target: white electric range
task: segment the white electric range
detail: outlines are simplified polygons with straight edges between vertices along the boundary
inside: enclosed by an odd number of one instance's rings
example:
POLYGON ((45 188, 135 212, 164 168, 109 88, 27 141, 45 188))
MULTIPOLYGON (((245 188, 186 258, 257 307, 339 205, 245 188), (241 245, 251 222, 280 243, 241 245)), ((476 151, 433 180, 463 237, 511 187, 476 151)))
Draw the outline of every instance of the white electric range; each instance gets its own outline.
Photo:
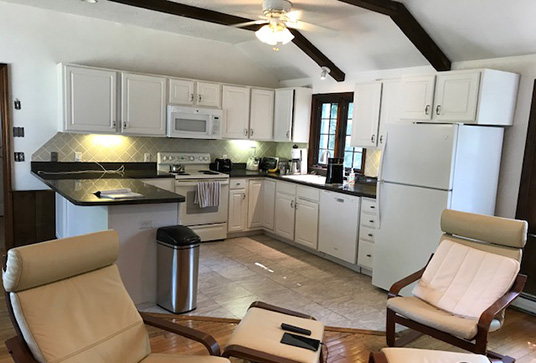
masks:
POLYGON ((209 153, 158 152, 157 155, 157 168, 160 173, 165 172, 175 175, 175 192, 182 195, 186 198, 185 202, 179 204, 179 224, 186 225, 194 231, 200 236, 202 241, 209 241, 226 239, 227 235, 228 196, 229 190, 229 175, 210 170, 209 167, 211 160, 209 153), (198 204, 194 204, 195 194, 197 191, 197 182, 214 181, 221 184, 220 201, 218 206, 201 208, 198 204), (180 172, 170 172, 172 166, 176 166, 176 170, 179 164, 183 167, 184 171, 180 172))

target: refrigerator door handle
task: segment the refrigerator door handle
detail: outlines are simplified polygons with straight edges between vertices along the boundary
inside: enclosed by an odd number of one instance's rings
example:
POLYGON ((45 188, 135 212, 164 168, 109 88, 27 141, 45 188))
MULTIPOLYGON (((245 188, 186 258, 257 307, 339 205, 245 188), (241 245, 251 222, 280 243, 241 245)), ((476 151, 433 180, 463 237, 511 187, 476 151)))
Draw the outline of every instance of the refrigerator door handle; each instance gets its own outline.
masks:
POLYGON ((383 180, 383 172, 384 160, 386 152, 388 141, 388 132, 386 132, 385 135, 385 140, 383 145, 384 145, 382 150, 380 160, 378 174, 378 181, 383 180))
POLYGON ((381 227, 381 186, 383 183, 383 173, 384 161, 387 148, 388 144, 388 132, 386 132, 385 135, 385 140, 383 149, 381 154, 380 161, 378 176, 377 188, 376 193, 377 214, 378 218, 377 223, 377 228, 380 229, 381 227))

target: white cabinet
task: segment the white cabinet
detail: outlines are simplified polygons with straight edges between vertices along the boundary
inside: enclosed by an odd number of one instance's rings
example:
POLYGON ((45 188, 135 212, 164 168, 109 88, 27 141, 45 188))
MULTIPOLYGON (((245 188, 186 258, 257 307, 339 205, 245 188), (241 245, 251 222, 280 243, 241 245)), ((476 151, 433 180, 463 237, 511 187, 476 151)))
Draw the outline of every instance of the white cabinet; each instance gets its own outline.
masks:
POLYGON ((512 124, 517 94, 519 75, 507 72, 486 69, 482 70, 454 71, 423 77, 402 77, 402 107, 401 118, 414 121, 449 122, 455 122, 485 125, 499 125, 504 126, 512 124))
POLYGON ((247 139, 249 135, 249 123, 250 101, 250 89, 247 87, 242 87, 223 85, 223 92, 222 104, 223 114, 223 138, 234 139, 247 139))
POLYGON ((274 134, 274 141, 309 142, 310 119, 312 95, 312 89, 298 87, 296 88, 275 89, 274 134))
POLYGON ((382 90, 382 82, 373 82, 364 84, 356 84, 354 92, 354 102, 351 137, 351 146, 358 147, 376 147, 378 135, 380 114, 380 109, 382 90))
POLYGON ((251 89, 251 105, 249 125, 249 139, 256 140, 273 140, 274 108, 274 91, 265 89, 255 89, 251 89))
POLYGON ((113 133, 117 131, 118 112, 117 103, 117 72, 109 70, 95 69, 77 66, 58 64, 58 74, 60 90, 60 104, 62 115, 62 121, 61 130, 66 131, 113 133))
POLYGON ((290 240, 294 240, 295 214, 295 205, 296 185, 291 183, 276 181, 276 188, 275 211, 275 224, 274 233, 290 240))
POLYGON ((376 201, 370 198, 362 198, 362 204, 360 220, 361 222, 359 234, 358 265, 370 271, 373 269, 374 246, 377 220, 376 201))
POLYGON ((263 192, 263 187, 264 181, 261 179, 248 179, 247 196, 248 205, 247 212, 247 229, 250 230, 259 229, 263 227, 263 201, 264 197, 263 192))
POLYGON ((389 125, 405 122, 400 119, 401 105, 402 107, 401 98, 401 81, 397 79, 395 80, 386 80, 382 81, 382 91, 379 124, 379 129, 377 143, 378 148, 383 149, 386 139, 386 135, 389 125))
POLYGON ((140 181, 159 188, 166 190, 170 192, 175 193, 175 179, 173 178, 151 178, 149 179, 141 179, 140 181))
POLYGON ((298 186, 295 207, 295 233, 294 240, 295 242, 316 250, 318 246, 318 231, 319 209, 320 190, 316 188, 298 186))
POLYGON ((274 219, 275 207, 276 184, 275 180, 265 179, 263 185, 263 227, 268 230, 273 231, 275 223, 274 219))
POLYGON ((318 250, 332 256, 355 265, 357 261, 358 239, 358 229, 359 223, 361 198, 339 193, 327 191, 321 191, 320 196, 320 218, 319 227, 318 250))
POLYGON ((235 179, 230 181, 229 192, 229 210, 227 227, 228 225, 228 232, 240 232, 246 230, 247 220, 247 192, 245 179, 235 179))
POLYGON ((220 108, 221 104, 221 86, 217 83, 205 82, 182 79, 169 79, 169 104, 192 105, 207 107, 213 107, 220 108))
POLYGON ((145 75, 126 73, 122 73, 122 93, 121 102, 122 118, 121 129, 122 133, 132 135, 143 135, 166 136, 166 78, 145 75))

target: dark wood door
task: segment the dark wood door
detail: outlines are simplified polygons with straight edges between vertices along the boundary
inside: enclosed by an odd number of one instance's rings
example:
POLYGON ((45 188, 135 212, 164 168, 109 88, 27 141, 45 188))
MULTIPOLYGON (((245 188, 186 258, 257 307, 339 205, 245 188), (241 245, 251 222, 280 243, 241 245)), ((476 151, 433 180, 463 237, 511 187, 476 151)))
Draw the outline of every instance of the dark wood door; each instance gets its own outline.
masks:
POLYGON ((529 224, 529 236, 524 250, 523 259, 521 265, 521 272, 529 277, 524 291, 527 294, 533 295, 536 299, 536 82, 535 82, 529 119, 523 164, 516 215, 516 218, 527 220, 529 224))

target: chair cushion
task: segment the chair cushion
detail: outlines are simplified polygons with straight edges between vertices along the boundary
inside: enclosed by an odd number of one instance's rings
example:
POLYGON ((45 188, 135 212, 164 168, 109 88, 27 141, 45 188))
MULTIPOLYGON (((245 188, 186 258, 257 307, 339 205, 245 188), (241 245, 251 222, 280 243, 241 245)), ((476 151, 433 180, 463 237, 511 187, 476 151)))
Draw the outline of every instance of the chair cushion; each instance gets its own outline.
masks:
POLYGON ((385 354, 388 363, 436 363, 459 363, 463 362, 468 363, 490 363, 486 356, 477 354, 452 352, 420 349, 404 348, 383 348, 381 351, 385 354))
POLYGON ((19 291, 46 284, 77 275, 113 264, 117 259, 119 251, 119 241, 117 233, 111 230, 56 240, 10 249, 7 255, 7 266, 3 276, 4 289, 9 292, 19 291), (84 253, 79 253, 82 248, 84 253))
POLYGON ((414 295, 434 306, 457 315, 469 318, 479 318, 482 313, 510 289, 520 269, 520 265, 518 261, 504 256, 498 255, 473 248, 445 239, 440 244, 418 283, 413 290, 414 295))
MULTIPOLYGON (((416 297, 399 297, 388 299, 387 303, 387 307, 397 313, 410 319, 433 328, 446 332, 458 337, 466 339, 473 339, 477 332, 477 327, 478 319, 460 317, 435 307, 416 297)), ((490 325, 490 332, 498 330, 501 326, 501 322, 495 318, 490 325)))
POLYGON ((112 265, 94 271, 23 291, 10 293, 14 315, 21 329, 23 336, 34 356, 40 362, 59 362, 65 363, 84 362, 112 362, 133 363, 138 362, 150 353, 149 339, 143 321, 123 285, 117 267, 112 265))
POLYGON ((281 322, 311 330, 311 338, 321 340, 323 339, 324 327, 322 323, 314 320, 301 318, 267 310, 260 308, 250 308, 231 336, 226 346, 237 345, 269 353, 281 357, 294 360, 300 362, 308 363, 319 362, 321 348, 314 352, 310 350, 280 343, 282 337, 285 331, 281 330, 281 322))
POLYGON ((231 363, 228 359, 222 357, 210 356, 203 356, 199 355, 195 356, 191 355, 164 354, 153 354, 148 355, 147 357, 140 361, 140 363, 231 363))

